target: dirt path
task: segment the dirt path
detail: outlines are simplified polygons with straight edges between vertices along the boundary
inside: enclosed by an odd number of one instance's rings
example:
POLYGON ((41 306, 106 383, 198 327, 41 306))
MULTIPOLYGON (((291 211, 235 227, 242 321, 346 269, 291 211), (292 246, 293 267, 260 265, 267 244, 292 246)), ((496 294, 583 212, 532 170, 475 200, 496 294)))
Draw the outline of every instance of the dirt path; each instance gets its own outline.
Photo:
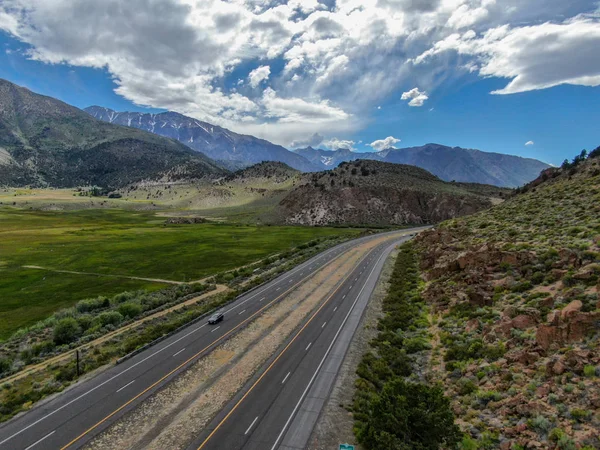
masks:
POLYGON ((313 310, 319 307, 335 288, 352 270, 369 250, 381 242, 382 238, 361 245, 341 255, 299 286, 283 300, 269 309, 241 331, 204 357, 199 359, 193 366, 164 388, 92 441, 87 448, 94 449, 120 449, 124 448, 149 449, 183 449, 211 419, 244 385, 313 310))
POLYGON ((1 380, 4 383, 10 383, 43 369, 51 365, 73 358, 73 354, 77 350, 81 351, 101 344, 115 337, 116 336, 141 325, 148 321, 161 317, 169 313, 217 294, 227 291, 229 288, 223 285, 216 285, 216 289, 210 291, 161 311, 138 320, 69 351, 46 360, 38 364, 32 365, 11 376, 1 380))
POLYGON ((89 275, 102 277, 119 278, 129 279, 153 282, 161 283, 178 285, 185 284, 190 284, 199 283, 205 280, 193 281, 186 283, 177 281, 161 279, 141 277, 129 276, 123 275, 103 274, 99 273, 87 272, 64 270, 54 269, 40 266, 32 265, 24 265, 21 267, 28 269, 32 269, 43 270, 52 272, 61 273, 81 275, 89 275))

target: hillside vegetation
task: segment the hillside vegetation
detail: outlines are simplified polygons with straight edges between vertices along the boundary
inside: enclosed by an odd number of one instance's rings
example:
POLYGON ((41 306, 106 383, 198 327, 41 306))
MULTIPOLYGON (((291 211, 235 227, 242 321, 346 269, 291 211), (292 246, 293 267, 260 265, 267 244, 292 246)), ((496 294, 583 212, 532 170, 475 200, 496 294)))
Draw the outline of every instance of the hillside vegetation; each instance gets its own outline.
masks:
POLYGON ((506 202, 472 216, 448 221, 418 237, 415 244, 425 285, 421 295, 432 314, 429 330, 433 347, 428 367, 430 380, 442 383, 464 435, 463 449, 516 449, 549 448, 553 449, 600 448, 600 350, 598 336, 600 329, 600 148, 587 157, 585 153, 555 169, 549 169, 506 202))
POLYGON ((69 187, 93 185, 108 187, 118 187, 147 178, 156 178, 167 176, 172 179, 202 178, 207 176, 222 175, 227 172, 207 157, 190 149, 178 142, 136 129, 109 124, 95 119, 83 111, 52 98, 36 94, 26 89, 0 79, 0 186, 38 186, 69 187))
POLYGON ((366 224, 393 225, 434 223, 451 218, 473 213, 492 206, 492 198, 499 200, 509 194, 511 190, 482 185, 450 183, 445 182, 423 169, 413 166, 364 160, 349 163, 342 163, 338 168, 328 171, 304 175, 301 185, 292 191, 281 203, 281 215, 287 223, 313 225, 336 224, 366 224))

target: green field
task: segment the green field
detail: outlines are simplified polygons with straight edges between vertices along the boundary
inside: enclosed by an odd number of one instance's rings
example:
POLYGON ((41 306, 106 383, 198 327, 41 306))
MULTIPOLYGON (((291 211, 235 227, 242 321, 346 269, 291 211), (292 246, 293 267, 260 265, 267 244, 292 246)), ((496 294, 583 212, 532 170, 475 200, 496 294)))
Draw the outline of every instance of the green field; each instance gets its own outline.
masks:
POLYGON ((152 212, 138 212, 97 209, 61 212, 31 211, 0 207, 0 339, 5 338, 19 328, 30 325, 48 316, 57 309, 71 305, 81 299, 98 295, 107 295, 129 290, 162 288, 164 284, 124 278, 90 275, 68 274, 36 269, 25 269, 26 264, 56 269, 119 276, 132 276, 179 281, 193 281, 218 272, 238 267, 317 238, 357 234, 358 230, 327 228, 231 225, 221 224, 165 225, 165 219, 152 212))

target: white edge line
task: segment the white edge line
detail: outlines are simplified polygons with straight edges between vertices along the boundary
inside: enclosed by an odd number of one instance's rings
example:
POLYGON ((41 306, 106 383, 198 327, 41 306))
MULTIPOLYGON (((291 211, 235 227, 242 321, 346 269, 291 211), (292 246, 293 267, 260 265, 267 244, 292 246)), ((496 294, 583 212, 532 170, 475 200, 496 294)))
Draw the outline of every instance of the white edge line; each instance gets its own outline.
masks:
POLYGON ((55 430, 54 430, 43 437, 29 446, 25 448, 25 450, 29 450, 30 449, 52 435, 57 431, 55 430))
POLYGON ((127 384, 123 386, 115 392, 117 392, 117 393, 121 391, 132 384, 136 380, 133 380, 127 384))
MULTIPOLYGON (((352 312, 362 293, 366 286, 366 281, 365 284, 357 296, 330 344, 326 352, 308 383, 299 400, 283 427, 271 449, 271 450, 275 450, 290 423, 307 394, 320 370, 328 356, 340 333, 352 312)), ((367 279, 369 279, 383 256, 382 254, 374 265, 367 279)))
POLYGON ((250 425, 244 434, 247 435, 250 430, 256 422, 258 420, 258 416, 257 416, 250 425))

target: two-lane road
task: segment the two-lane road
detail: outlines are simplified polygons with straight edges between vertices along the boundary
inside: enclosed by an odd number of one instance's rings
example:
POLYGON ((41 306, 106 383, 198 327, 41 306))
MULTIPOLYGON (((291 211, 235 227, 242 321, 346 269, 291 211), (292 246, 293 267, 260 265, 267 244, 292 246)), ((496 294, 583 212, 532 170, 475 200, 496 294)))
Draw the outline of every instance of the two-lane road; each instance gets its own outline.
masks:
MULTIPOLYGON (((233 334, 242 329, 259 315, 340 255, 367 241, 385 236, 398 236, 398 231, 358 239, 341 244, 314 257, 272 281, 238 298, 225 309, 225 320, 216 326, 209 326, 204 323, 191 325, 121 364, 113 367, 94 377, 78 383, 66 391, 26 413, 0 426, 0 450, 51 449, 79 448, 157 391, 233 334)), ((324 336, 328 336, 348 303, 344 302, 331 306, 340 299, 336 296, 324 304, 320 314, 331 314, 324 319, 331 324, 318 324, 324 336)), ((296 370, 291 362, 279 383, 290 386, 296 383, 296 370), (287 380, 283 380, 288 371, 290 375, 287 380)), ((366 275, 364 261, 362 272, 357 272, 352 289, 338 295, 353 296, 366 275)), ((314 335, 313 341, 302 344, 308 347, 307 357, 323 347, 323 340, 314 335)), ((263 425, 254 425, 250 429, 262 429, 263 425)), ((312 330, 316 322, 305 327, 312 330)))

